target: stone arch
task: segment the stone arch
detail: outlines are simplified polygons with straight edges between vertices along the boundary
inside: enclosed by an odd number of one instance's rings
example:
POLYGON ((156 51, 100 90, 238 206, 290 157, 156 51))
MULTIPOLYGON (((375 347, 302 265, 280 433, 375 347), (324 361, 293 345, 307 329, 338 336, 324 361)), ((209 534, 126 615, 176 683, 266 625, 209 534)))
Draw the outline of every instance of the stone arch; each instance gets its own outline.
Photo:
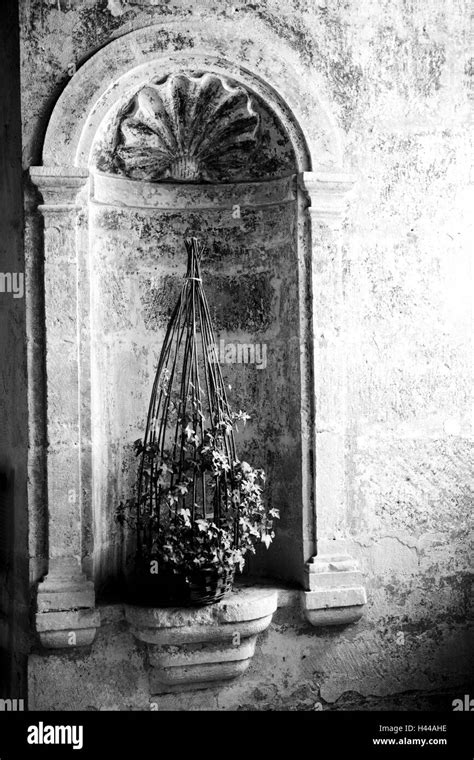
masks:
POLYGON ((262 97, 287 130, 295 151, 299 171, 341 170, 342 146, 341 134, 324 99, 324 82, 305 67, 293 49, 286 45, 259 21, 247 20, 238 24, 223 21, 207 26, 201 21, 180 22, 179 31, 174 24, 155 25, 128 33, 109 43, 81 66, 56 103, 47 128, 43 151, 43 166, 88 168, 92 146, 101 125, 118 101, 124 100, 152 78, 161 74, 200 69, 225 75, 249 88, 262 97), (225 45, 224 55, 219 54, 225 45))

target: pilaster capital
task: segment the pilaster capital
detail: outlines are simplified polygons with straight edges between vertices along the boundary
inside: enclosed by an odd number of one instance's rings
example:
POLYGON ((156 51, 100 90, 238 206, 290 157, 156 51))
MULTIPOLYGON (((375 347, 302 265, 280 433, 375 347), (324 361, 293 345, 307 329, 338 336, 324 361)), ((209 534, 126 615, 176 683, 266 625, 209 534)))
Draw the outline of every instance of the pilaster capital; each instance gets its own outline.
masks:
POLYGON ((70 211, 82 206, 81 192, 87 184, 90 172, 86 169, 75 167, 55 167, 33 166, 29 171, 31 180, 40 192, 43 202, 38 208, 42 211, 70 211))
POLYGON ((313 222, 321 222, 333 227, 338 227, 342 222, 347 203, 356 181, 355 175, 344 172, 303 172, 297 176, 300 189, 306 194, 309 206, 308 210, 313 222))

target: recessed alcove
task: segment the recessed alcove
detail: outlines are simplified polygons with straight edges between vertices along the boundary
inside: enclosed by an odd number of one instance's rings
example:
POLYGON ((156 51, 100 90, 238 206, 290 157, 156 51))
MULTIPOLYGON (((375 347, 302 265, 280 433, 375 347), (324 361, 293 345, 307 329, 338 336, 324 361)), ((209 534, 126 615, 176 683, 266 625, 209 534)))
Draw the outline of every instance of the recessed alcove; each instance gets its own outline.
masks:
POLYGON ((271 109, 250 91, 228 78, 183 73, 145 86, 116 107, 94 144, 91 189, 88 206, 90 298, 92 501, 94 532, 94 576, 98 593, 108 593, 116 587, 127 547, 113 514, 120 500, 132 494, 136 470, 133 442, 142 436, 153 378, 168 320, 177 297, 185 270, 184 236, 197 236, 208 248, 202 263, 204 282, 213 318, 222 370, 233 408, 245 410, 252 418, 236 437, 240 456, 267 471, 269 499, 281 514, 274 546, 251 560, 250 571, 298 583, 304 562, 302 542, 300 347, 298 296, 296 158, 287 133, 271 109))

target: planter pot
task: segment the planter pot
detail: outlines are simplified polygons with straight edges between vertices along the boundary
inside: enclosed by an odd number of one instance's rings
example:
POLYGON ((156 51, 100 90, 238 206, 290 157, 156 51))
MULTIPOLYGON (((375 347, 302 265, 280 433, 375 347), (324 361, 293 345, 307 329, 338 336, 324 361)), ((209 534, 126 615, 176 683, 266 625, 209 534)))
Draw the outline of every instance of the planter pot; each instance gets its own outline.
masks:
POLYGON ((185 576, 161 573, 153 576, 145 569, 138 568, 126 577, 126 595, 128 603, 154 607, 181 606, 188 604, 189 588, 185 576))
POLYGON ((147 568, 138 567, 126 577, 127 603, 151 607, 180 607, 209 605, 217 602, 232 591, 235 573, 235 569, 202 569, 189 574, 160 573, 153 576, 147 568))
POLYGON ((189 577, 189 594, 190 604, 194 606, 201 606, 215 603, 224 597, 232 591, 235 574, 235 568, 217 569, 211 569, 204 569, 192 573, 189 577))

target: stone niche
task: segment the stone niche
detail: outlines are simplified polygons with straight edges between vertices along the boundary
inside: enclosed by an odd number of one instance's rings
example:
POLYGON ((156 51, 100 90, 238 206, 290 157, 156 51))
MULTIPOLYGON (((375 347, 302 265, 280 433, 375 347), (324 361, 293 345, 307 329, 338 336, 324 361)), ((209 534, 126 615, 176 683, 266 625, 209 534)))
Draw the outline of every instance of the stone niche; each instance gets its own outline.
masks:
POLYGON ((300 589, 302 614, 313 626, 342 625, 360 618, 366 595, 345 524, 344 447, 344 361, 340 227, 353 178, 343 172, 340 136, 318 89, 319 83, 268 29, 236 28, 221 21, 215 28, 191 21, 186 29, 163 25, 126 33, 100 50, 78 70, 56 104, 46 132, 42 166, 30 169, 44 223, 44 293, 34 293, 28 318, 44 320, 46 343, 30 344, 30 363, 42 347, 46 357, 46 383, 32 374, 29 387, 31 409, 39 408, 46 393, 46 445, 41 425, 33 429, 30 456, 30 526, 31 576, 38 583, 36 625, 42 647, 53 649, 91 644, 101 620, 96 601, 121 600, 120 574, 128 546, 113 517, 117 503, 131 493, 136 471, 132 442, 142 436, 151 388, 163 336, 185 269, 183 237, 196 235, 208 246, 202 269, 216 331, 217 347, 232 406, 249 412, 252 420, 238 434, 238 453, 268 473, 269 497, 281 514, 274 545, 251 560, 244 605, 239 591, 211 620, 195 612, 198 641, 177 610, 166 620, 138 610, 125 615, 138 642, 149 646, 154 667, 168 669, 165 648, 178 627, 183 650, 175 661, 176 689, 187 657, 212 675, 225 627, 233 614, 244 643, 235 660, 235 643, 226 639, 225 672, 239 674, 252 657, 256 634, 269 624, 277 597, 252 587, 251 578, 266 576, 266 584, 284 581, 300 589), (227 58, 210 56, 209 50, 221 50, 224 39, 227 58))
POLYGON ((252 564, 254 570, 296 582, 303 562, 301 547, 301 476, 299 347, 295 156, 287 134, 271 110, 255 95, 230 79, 205 73, 177 74, 146 85, 119 107, 94 149, 94 168, 89 208, 92 460, 93 507, 95 531, 94 574, 99 593, 112 587, 119 576, 125 547, 113 515, 119 501, 131 494, 137 468, 132 443, 143 434, 150 391, 166 326, 180 290, 186 264, 183 237, 194 235, 208 245, 202 264, 204 281, 213 319, 220 362, 232 406, 249 412, 252 420, 237 434, 239 455, 267 471, 271 499, 282 515, 273 551, 260 553, 252 564))

